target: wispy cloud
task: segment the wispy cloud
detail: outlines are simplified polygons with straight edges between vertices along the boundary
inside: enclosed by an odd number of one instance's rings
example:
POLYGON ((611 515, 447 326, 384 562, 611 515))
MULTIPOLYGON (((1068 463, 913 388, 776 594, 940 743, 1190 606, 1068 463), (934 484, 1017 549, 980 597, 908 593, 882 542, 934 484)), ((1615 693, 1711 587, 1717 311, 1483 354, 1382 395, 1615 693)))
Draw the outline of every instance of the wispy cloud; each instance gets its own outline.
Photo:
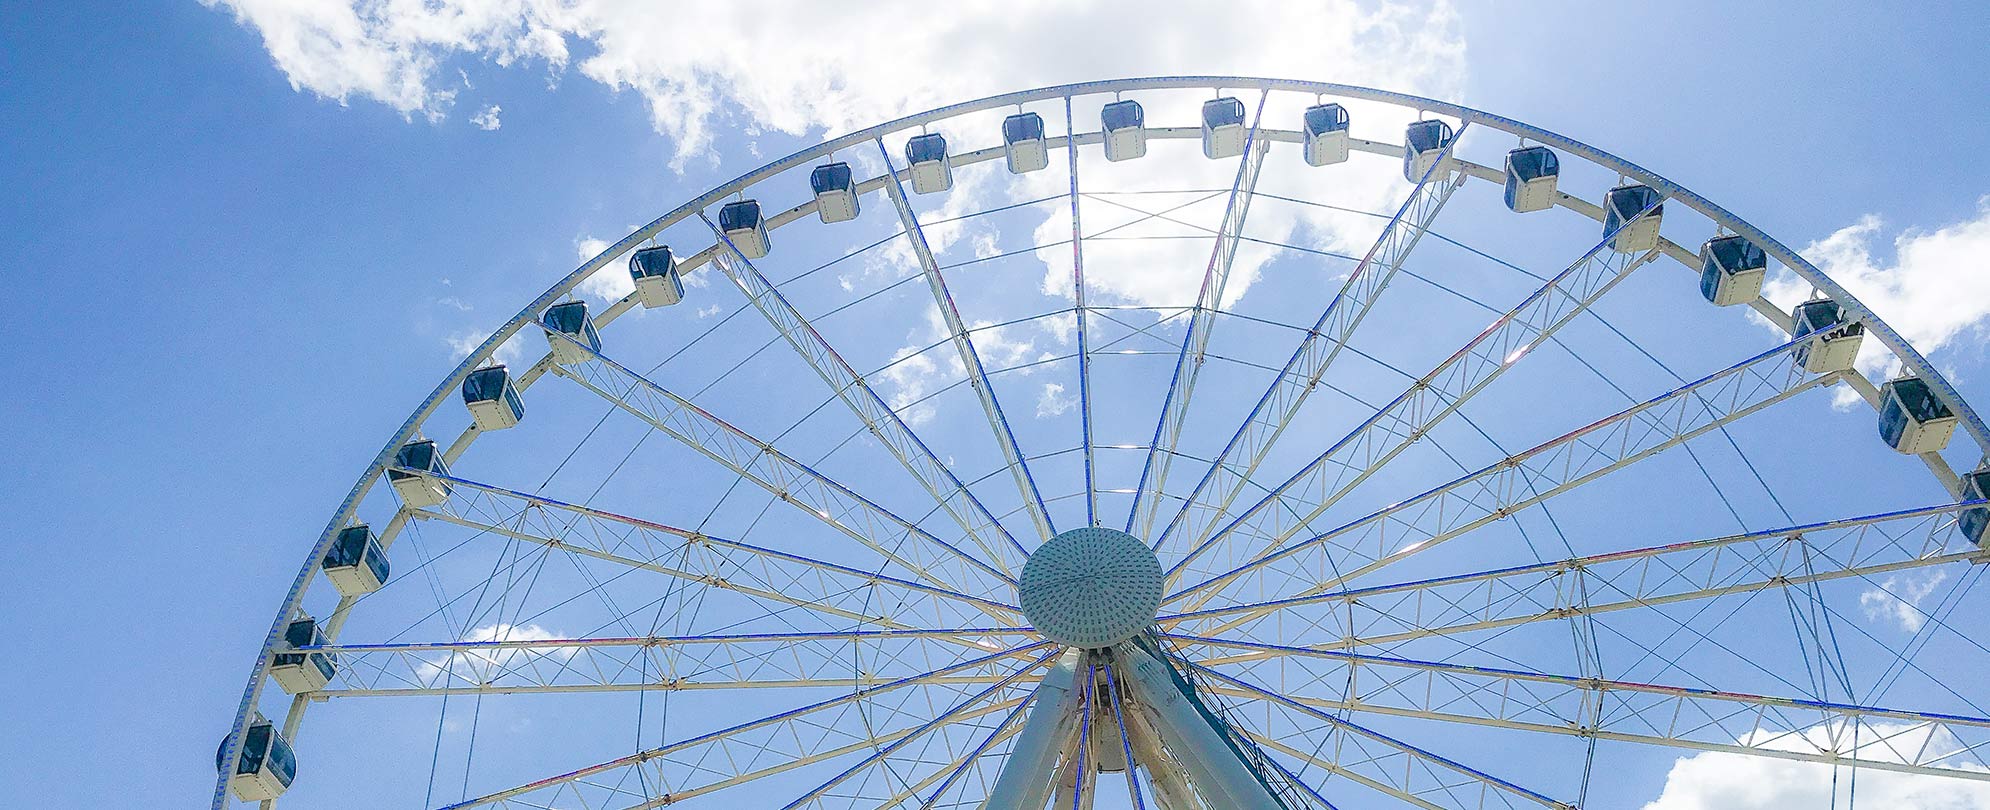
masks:
POLYGON ((1052 382, 1043 384, 1036 406, 1036 418, 1043 419, 1060 416, 1069 411, 1076 403, 1076 397, 1065 395, 1065 385, 1052 382))
POLYGON ((1864 590, 1859 597, 1860 607, 1869 621, 1891 620, 1906 632, 1920 631, 1928 616, 1919 607, 1948 577, 1948 571, 1936 570, 1924 577, 1906 575, 1890 576, 1879 583, 1877 587, 1864 590))
POLYGON ((490 104, 478 111, 470 120, 473 125, 484 131, 495 131, 501 128, 502 122, 500 116, 502 109, 500 105, 490 104))

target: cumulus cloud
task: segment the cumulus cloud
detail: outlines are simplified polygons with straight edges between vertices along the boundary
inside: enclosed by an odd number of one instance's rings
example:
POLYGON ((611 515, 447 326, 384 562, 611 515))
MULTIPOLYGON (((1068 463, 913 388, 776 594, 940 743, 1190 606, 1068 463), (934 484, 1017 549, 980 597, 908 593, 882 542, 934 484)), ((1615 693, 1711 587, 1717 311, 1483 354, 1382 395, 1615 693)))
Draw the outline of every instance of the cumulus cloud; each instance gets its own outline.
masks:
MULTIPOLYGON (((317 0, 201 0, 205 5, 226 7, 241 22, 258 30, 275 65, 284 72, 293 88, 347 104, 354 96, 379 102, 407 116, 440 121, 453 105, 457 90, 437 81, 445 61, 455 55, 476 56, 506 67, 522 60, 538 60, 558 70, 568 62, 567 37, 580 21, 572 4, 529 0, 422 2, 418 0, 357 1, 317 0)), ((459 69, 464 86, 470 81, 459 69)))
MULTIPOLYGON (((1984 269, 1985 257, 1990 255, 1990 197, 1982 198, 1973 217, 1932 230, 1909 227, 1891 236, 1891 256, 1885 253, 1884 221, 1872 214, 1801 249, 1803 255, 1869 307, 1925 355, 1932 355, 1965 340, 1974 344, 1990 333, 1990 270, 1984 269)), ((1811 294, 1809 284, 1786 272, 1765 285, 1764 294, 1780 306, 1791 307, 1811 294)), ((1884 377, 1894 372, 1891 355, 1878 348, 1877 341, 1867 340, 1857 366, 1870 377, 1884 377)))
MULTIPOLYGON (((1644 805, 1643 810, 1794 810, 1836 806, 1831 768, 1827 765, 1712 751, 1679 759, 1672 768, 1660 797, 1644 805)), ((1916 775, 1862 768, 1857 777, 1859 806, 1932 810, 1990 810, 1990 782, 1916 775)), ((1885 740, 1860 743, 1859 756, 1874 760, 1901 761, 1893 752, 1955 751, 1961 747, 1947 735, 1937 735, 1926 728, 1873 723, 1872 729, 1885 740)), ((1843 736, 1840 746, 1849 744, 1850 732, 1815 726, 1805 731, 1763 735, 1758 744, 1786 750, 1816 750, 1843 736)), ((1958 760, 1949 766, 1981 770, 1981 765, 1958 760)), ((1842 778, 1836 787, 1839 794, 1846 792, 1842 778)))
POLYGON ((753 129, 795 134, 843 131, 960 99, 1031 86, 1123 75, 1205 72, 1306 77, 1418 90, 1457 91, 1463 45, 1449 5, 1368 7, 1349 0, 1297 4, 1250 0, 1211 14, 1172 13, 1139 4, 1103 3, 1080 7, 1040 0, 966 0, 936 15, 922 2, 776 5, 749 2, 677 4, 666 15, 641 0, 205 0, 258 31, 273 61, 295 88, 346 103, 357 97, 377 101, 410 116, 441 118, 453 103, 463 69, 531 64, 560 76, 570 69, 593 81, 643 97, 655 128, 676 143, 678 165, 711 149, 715 122, 735 114, 753 122, 753 129))
MULTIPOLYGON (((627 272, 619 272, 617 268, 610 266, 590 275, 578 285, 577 292, 584 297, 606 302, 617 301, 634 291, 634 281, 627 272)), ((611 243, 597 238, 588 237, 575 240, 576 255, 580 260, 585 261, 593 258, 610 247, 611 243)))

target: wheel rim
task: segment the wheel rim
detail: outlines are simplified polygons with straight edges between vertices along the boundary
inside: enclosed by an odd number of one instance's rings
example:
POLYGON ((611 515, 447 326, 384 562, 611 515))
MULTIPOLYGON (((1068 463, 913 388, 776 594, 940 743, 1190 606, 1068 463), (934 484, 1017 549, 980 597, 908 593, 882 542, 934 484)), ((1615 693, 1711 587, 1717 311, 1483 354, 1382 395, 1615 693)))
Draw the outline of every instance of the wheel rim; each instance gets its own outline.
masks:
MULTIPOLYGON (((1253 687, 1262 688, 1267 680, 1281 684, 1292 680, 1315 685, 1339 678, 1352 682, 1356 672, 1403 671, 1402 678, 1420 678, 1431 683, 1442 681, 1453 688, 1466 689, 1461 685, 1468 677, 1503 679, 1484 683, 1527 683, 1527 684, 1550 684, 1544 688, 1566 689, 1571 695, 1585 691, 1607 696, 1611 691, 1633 691, 1626 684, 1599 691, 1593 688, 1596 675, 1588 675, 1590 684, 1533 679, 1539 673, 1501 672, 1500 673, 1468 672, 1443 662, 1406 658, 1360 657, 1355 648, 1397 642, 1413 637, 1473 632, 1499 626, 1488 621, 1511 621, 1512 618, 1482 620, 1470 628, 1432 632, 1431 620, 1418 613, 1410 620, 1393 619, 1376 610, 1377 616, 1366 619, 1367 622, 1398 621, 1404 626, 1375 637, 1346 641, 1341 650, 1317 650, 1317 645, 1277 645, 1257 638, 1222 638, 1224 632, 1234 632, 1248 624, 1238 624, 1251 616, 1246 609, 1252 602, 1269 602, 1272 596, 1309 600, 1304 606, 1281 609, 1318 611, 1318 616, 1326 617, 1337 611, 1346 617, 1337 620, 1352 632, 1364 620, 1355 617, 1354 612, 1368 609, 1362 598, 1387 598, 1390 594, 1408 593, 1407 583, 1364 579, 1384 566, 1405 558, 1392 556, 1400 548, 1379 539, 1373 553, 1358 557, 1355 571, 1340 570, 1343 561, 1321 550, 1311 559, 1302 559, 1307 552, 1291 553, 1286 571, 1267 567, 1237 575, 1238 566, 1252 563, 1262 549, 1251 546, 1247 551, 1223 558, 1228 565, 1206 565, 1199 571, 1192 560, 1202 559, 1199 550, 1203 547, 1192 541, 1185 548, 1169 550, 1192 556, 1189 563, 1180 558, 1162 560, 1169 569, 1168 601, 1162 606, 1159 637, 1181 658, 1184 673, 1212 697, 1212 704, 1227 700, 1280 707, 1286 722, 1298 724, 1290 718, 1312 718, 1310 722, 1323 723, 1308 733, 1315 736, 1324 735, 1340 744, 1357 739, 1363 745, 1388 747, 1392 754, 1416 762, 1420 768, 1442 770, 1447 760, 1415 746, 1413 741, 1398 740, 1385 732, 1335 717, 1332 713, 1360 706, 1362 695, 1349 686, 1336 691, 1316 691, 1307 701, 1281 705, 1274 694, 1263 694, 1262 691, 1254 692, 1253 687), (1197 583, 1211 588, 1235 587, 1260 598, 1213 594, 1206 599, 1179 589, 1197 583), (1200 661, 1248 659, 1231 665, 1242 669, 1202 669, 1185 661, 1195 659, 1200 661), (1364 584, 1383 591, 1361 591, 1358 598, 1354 589, 1364 584), (1320 662, 1307 669, 1294 662, 1301 659, 1320 662), (1244 581, 1247 577, 1259 576, 1263 581, 1244 581), (1278 672, 1265 667, 1274 666, 1289 668, 1278 672), (1297 584, 1311 579, 1305 588, 1297 584), (1251 662, 1272 662, 1272 665, 1251 662)), ((572 291, 591 274, 619 272, 620 268, 609 266, 652 237, 688 222, 695 222, 704 210, 735 194, 762 186, 776 177, 791 177, 794 171, 804 172, 830 155, 865 148, 874 139, 903 134, 924 126, 937 126, 940 123, 977 112, 1059 100, 1068 107, 1071 98, 1096 99, 1107 93, 1158 92, 1167 90, 1203 90, 1221 88, 1247 96, 1261 90, 1267 96, 1273 92, 1326 96, 1369 102, 1393 103, 1455 118, 1463 127, 1502 130, 1558 150, 1564 157, 1582 157, 1631 180, 1652 186, 1669 202, 1693 210, 1723 230, 1748 238, 1751 242, 1761 246, 1772 259, 1839 302, 1854 319, 1860 320, 1877 340, 1899 359, 1903 368, 1929 383, 1935 397, 1940 400, 1958 417, 1963 433, 1975 442, 1978 448, 1990 447, 1990 432, 1944 378, 1885 324, 1790 249, 1694 194, 1634 165, 1553 134, 1512 121, 1444 103, 1347 86, 1240 78, 1211 78, 1211 77, 1124 80, 1040 89, 941 108, 827 142, 768 165, 701 196, 627 237, 543 293, 468 357, 403 425, 342 504, 288 594, 259 657, 255 675, 246 689, 242 709, 236 720, 236 734, 249 722, 257 708, 278 706, 264 698, 265 664, 277 649, 280 633, 302 604, 306 589, 317 571, 319 560, 340 529, 348 527, 369 495, 377 498, 379 493, 370 492, 371 486, 393 464, 393 455, 399 446, 422 431, 456 389, 463 378, 533 321, 539 312, 572 293, 572 291)), ((928 519, 912 516, 900 516, 874 503, 869 508, 854 486, 847 493, 822 495, 817 508, 834 503, 852 509, 852 514, 873 522, 865 526, 897 524, 897 532, 937 547, 929 549, 932 557, 898 563, 899 573, 931 575, 901 577, 906 588, 936 597, 947 598, 930 592, 939 589, 957 590, 966 599, 951 599, 951 617, 960 621, 945 626, 989 631, 976 637, 985 645, 989 640, 1000 637, 1002 632, 991 628, 1014 619, 1016 605, 1012 591, 994 599, 966 593, 966 587, 946 587, 957 582, 965 582, 967 577, 990 576, 997 580, 1004 578, 1012 565, 1018 565, 1026 552, 1036 546, 1027 529, 1011 525, 1021 516, 1041 531, 1052 523, 1048 520, 1054 507, 1062 508, 1060 501, 1074 497, 1067 492, 1046 497, 1027 472, 1030 463, 1043 456, 1032 457, 1015 436, 1015 428, 1007 424, 1008 418, 992 401, 1002 399, 992 393, 979 399, 1006 455, 996 472, 1014 478, 1020 502, 1015 512, 992 509, 979 503, 975 492, 994 491, 994 483, 954 480, 944 466, 932 466, 941 458, 922 445, 900 444, 897 454, 914 459, 926 458, 926 467, 910 470, 940 505, 940 519, 958 523, 958 530, 950 534, 925 528, 928 519), (979 617, 985 622, 967 622, 970 617, 979 617)), ((1759 531, 1709 539, 1706 549, 1754 547, 1751 544, 1768 542, 1786 542, 1800 535, 1806 538, 1803 542, 1817 546, 1811 549, 1827 555, 1837 548, 1835 541, 1853 542, 1876 534, 1900 549, 1900 559, 1883 562, 1848 557, 1844 567, 1875 574, 1933 564, 1930 561, 1960 560, 1967 556, 1969 549, 1961 548, 1954 541, 1929 545, 1940 532, 1926 529, 1954 519, 1957 509, 1937 502, 1951 500, 1947 494, 1931 495, 1927 509, 1887 515, 1833 515, 1833 519, 1811 527, 1803 533, 1786 530, 1787 527, 1761 528, 1759 531), (1915 537, 1917 532, 1928 536, 1916 548, 1905 538, 1915 537)), ((1140 499, 1136 499, 1128 517, 1127 526, 1146 521, 1148 531, 1141 535, 1166 538, 1177 532, 1197 541, 1255 531, 1270 542, 1261 545, 1282 547, 1296 539, 1300 546, 1313 549, 1335 548, 1334 538, 1351 537, 1350 547, 1371 536, 1381 536, 1384 525, 1399 518, 1401 510, 1375 517, 1377 510, 1351 522, 1331 521, 1323 531, 1309 532, 1305 537, 1297 534, 1311 521, 1299 521, 1295 526, 1279 524, 1276 514, 1290 514, 1291 506, 1274 495, 1267 500, 1260 512, 1243 511, 1241 515, 1219 508, 1200 524, 1191 510, 1160 508, 1161 497, 1147 500, 1148 513, 1143 518, 1140 499), (1253 530, 1251 514, 1262 514, 1267 522, 1253 530), (1177 513, 1171 522, 1167 512, 1177 513)), ((1775 378, 1773 363, 1789 361, 1796 348, 1779 346, 1731 367, 1712 370, 1712 375, 1687 375, 1682 385, 1660 393, 1661 404, 1619 412, 1632 414, 1613 424, 1635 425, 1642 419, 1647 424, 1656 424, 1658 417, 1686 418, 1688 404, 1703 406, 1712 393, 1745 397, 1745 402, 1780 401, 1818 383, 1796 377, 1775 378)), ((1037 676, 1037 665, 1048 665, 1051 660, 1041 646, 1031 646, 1032 638, 1016 640, 1003 648, 1016 651, 1005 658, 1032 662, 1030 668, 1010 671, 1008 680, 996 678, 976 687, 991 689, 961 714, 999 706, 1003 710, 978 713, 971 719, 960 722, 979 722, 985 725, 972 726, 985 732, 978 740, 995 745, 998 740, 1006 741, 1022 716, 1023 696, 1037 676)), ((776 313, 766 317, 781 329, 780 314, 785 309, 798 314, 800 311, 778 294, 781 285, 775 284, 722 237, 687 261, 687 267, 709 264, 755 295, 762 307, 754 307, 751 304, 741 310, 759 308, 776 313), (761 288, 755 288, 755 279, 759 279, 761 288), (778 304, 765 303, 783 298, 778 304)), ((1842 721, 1847 729, 1859 729, 1873 718, 1929 725, 1964 741, 1972 738, 1976 726, 1959 716, 1942 720, 1913 712, 1878 712, 1873 706, 1825 701, 1808 707, 1820 726, 1842 721)), ((1177 362, 1175 372, 1169 377, 1168 394, 1159 405, 1160 425, 1155 428, 1155 439, 1149 442, 1140 480, 1145 482, 1156 466, 1154 459, 1164 459, 1163 465, 1172 464, 1179 456, 1171 452, 1153 450, 1156 445, 1171 448, 1178 438, 1170 438, 1166 429, 1172 419, 1178 432, 1187 424, 1185 415, 1168 417, 1170 404, 1184 402, 1184 412, 1195 402, 1193 376, 1184 377, 1184 370, 1193 367, 1177 362)), ((1444 209, 1448 191, 1440 191, 1451 176, 1440 161, 1439 168, 1426 174, 1422 183, 1416 184, 1407 202, 1383 230, 1404 228, 1420 237, 1426 229, 1416 225, 1420 219, 1434 219, 1444 209), (1427 212, 1417 206, 1428 206, 1427 212)), ((1255 732, 1242 730, 1240 742, 1271 751, 1271 758, 1257 767, 1264 774, 1283 774, 1280 786, 1294 802, 1318 797, 1304 767, 1288 770, 1292 766, 1275 759, 1280 754, 1290 758, 1290 762, 1299 763, 1305 758, 1270 745, 1269 719, 1255 732)), ((606 362, 592 362, 573 379, 598 396, 627 397, 631 391, 642 390, 647 396, 656 396, 654 391, 644 390, 642 373, 606 362), (594 374, 591 386, 586 375, 594 374)), ((1091 421, 1095 418, 1091 406, 1082 406, 1084 438, 1082 447, 1085 486, 1079 499, 1082 500, 1086 522, 1111 524, 1112 518, 1101 518, 1098 502, 1101 490, 1092 455, 1096 449, 1091 421)), ((917 434, 888 406, 881 411, 872 411, 867 417, 860 397, 854 405, 849 401, 839 403, 837 395, 821 401, 829 409, 848 406, 871 424, 871 434, 891 446, 891 437, 917 437, 917 434)), ((1192 355, 1200 358, 1208 353, 1206 348, 1195 346, 1197 336, 1205 340, 1223 326, 1214 325, 1222 317, 1213 307, 1193 309, 1186 318, 1188 339, 1183 344, 1182 359, 1192 355)), ((483 653, 462 660, 472 665, 470 679, 488 674, 475 667, 505 670, 521 656, 536 655, 514 639, 499 639, 502 653, 483 653)), ((964 367, 969 370, 965 379, 981 379, 981 385, 969 385, 976 392, 993 392, 997 387, 987 381, 1009 370, 976 368, 981 363, 973 351, 973 340, 953 340, 964 367)), ((537 512, 559 513, 569 526, 584 519, 610 522, 625 527, 632 524, 617 519, 619 516, 587 515, 583 507, 554 499, 527 502, 537 512)), ((1482 790, 1523 802, 1545 796, 1474 770, 1452 771, 1453 778, 1461 774, 1478 781, 1482 790)), ((1257 170, 1252 159, 1234 159, 1240 166, 1227 198, 1228 211, 1237 211, 1241 223, 1243 216, 1237 201, 1254 197, 1248 191, 1257 187, 1257 170)), ((1436 510, 1476 508, 1474 496, 1466 496, 1462 490, 1412 490, 1411 493, 1436 510)), ((1634 256, 1613 255, 1610 251, 1596 252, 1586 264, 1599 278, 1628 273, 1632 268, 1624 266, 1637 260, 1634 256)), ((1527 470, 1525 460, 1508 468, 1527 472, 1523 475, 1503 479, 1492 475, 1472 479, 1469 467, 1461 485, 1490 489, 1486 485, 1515 486, 1516 481, 1526 480, 1531 487, 1542 474, 1538 469, 1527 470)), ((1260 139, 1289 152, 1298 134, 1290 129, 1251 129, 1245 150, 1255 158, 1259 153, 1253 150, 1260 139)), ((874 193, 864 195, 865 201, 883 208, 886 204, 906 210, 915 205, 912 197, 907 196, 909 189, 888 182, 874 193)), ((1210 478, 1218 488, 1227 488, 1247 503, 1261 498, 1242 494, 1256 479, 1248 472, 1234 481, 1224 481, 1221 473, 1206 476, 1200 469, 1177 474, 1192 480, 1199 476, 1210 478)), ((1538 340, 1519 340, 1511 344, 1484 344, 1491 356, 1505 359, 1508 365, 1527 355, 1538 340)), ((1616 732, 1602 727, 1602 709, 1598 707, 1595 726, 1584 734, 1587 739, 1650 741, 1628 732, 1616 732)), ((809 337, 815 330, 804 320, 787 324, 788 330, 802 336, 789 338, 798 357, 808 358, 809 337)), ((1685 692, 1639 692, 1652 700, 1671 699, 1677 706, 1702 706, 1689 702, 1717 700, 1707 695, 1687 695, 1685 692)), ((347 656, 388 655, 408 660, 423 653, 435 653, 437 648, 399 649, 388 651, 346 650, 347 656)), ((892 643, 927 644, 929 636, 917 635, 931 628, 887 627, 894 635, 892 643)), ((1424 539, 1431 546, 1477 529, 1481 523, 1463 527, 1452 526, 1428 533, 1424 539)), ((604 329, 635 306, 633 297, 624 297, 596 320, 604 329)), ((1866 766, 1927 772, 1939 766, 1916 760, 1907 762, 1865 761, 1866 766)), ((491 500, 517 496, 504 490, 478 487, 478 482, 463 478, 457 486, 491 500)), ((1524 721, 1501 717, 1452 718, 1455 721, 1500 727, 1524 726, 1524 721)), ((552 367, 543 360, 518 376, 521 388, 529 388, 552 367)), ((673 531, 643 528, 663 536, 705 544, 709 540, 699 530, 673 531)), ((446 456, 453 461, 468 448, 476 437, 475 431, 467 431, 450 444, 446 456)), ((851 539, 876 540, 877 530, 862 528, 845 521, 839 531, 851 539)), ((1498 506, 1488 511, 1488 521, 1503 518, 1502 511, 1527 507, 1526 498, 1508 499, 1516 502, 1494 501, 1498 506)), ((1318 499, 1320 494, 1340 492, 1344 482, 1337 480, 1323 491, 1295 490, 1287 499, 1318 499)), ((1567 460, 1555 453, 1565 453, 1573 445, 1544 444, 1539 457, 1543 462, 1567 460)), ((1107 699, 1116 684, 1112 681, 1081 690, 1088 700, 1107 699)), ((1375 777, 1345 770, 1322 770, 1332 778, 1344 778, 1366 786, 1375 777)), ((746 548, 745 540, 728 550, 757 560, 773 559, 760 552, 780 549, 746 548)), ((853 683, 853 689, 880 689, 898 682, 898 678, 880 677, 863 683, 853 683)), ((1715 750, 1735 749, 1737 744, 1695 739, 1688 747, 1715 750)), ((1938 480, 1953 480, 1954 473, 1939 457, 1929 458, 1938 480)), ((943 331, 959 336, 974 329, 955 314, 943 331)), ((1090 352, 1111 351, 1111 347, 1084 346, 1086 331, 1079 326, 1079 358, 1091 358, 1090 352)), ((1084 304, 1082 283, 1077 286, 1076 310, 1071 315, 1104 311, 1084 304)), ((1579 605, 1558 605, 1559 609, 1581 608, 1567 615, 1585 614, 1597 607, 1586 595, 1579 605)), ((943 318, 947 317, 947 291, 943 285, 932 290, 943 318)), ((822 368, 834 368, 836 357, 819 356, 808 364, 822 375, 822 368)), ((1371 278, 1387 268, 1385 250, 1382 264, 1369 257, 1369 262, 1355 267, 1370 268, 1371 278)), ((896 558, 902 546, 884 546, 881 542, 875 550, 881 558, 896 558)), ((851 614, 850 619, 863 613, 861 606, 837 606, 835 615, 851 614)), ((939 261, 929 259, 917 247, 923 236, 913 242, 913 253, 929 268, 939 261)), ((779 475, 809 470, 808 462, 794 458, 792 465, 779 475)), ((1098 131, 1080 126, 1081 143, 1095 143, 1098 131), (1094 140, 1086 140, 1083 136, 1090 134, 1094 140)), ((1209 265, 1214 269, 1220 260, 1217 257, 1226 249, 1220 235, 1209 265)), ((1436 714, 1428 706, 1393 707, 1397 711, 1436 714)), ((1053 157, 1063 147, 1062 139, 1055 137, 1048 138, 1053 157)), ((400 512, 387 524, 392 532, 406 521, 400 512)), ((784 226, 797 212, 790 210, 773 218, 784 226)), ((921 734, 932 733, 927 725, 914 726, 918 732, 903 739, 919 739, 921 734)), ((1365 441, 1369 431, 1380 432, 1380 427, 1358 428, 1348 435, 1359 433, 1365 441)), ((1661 552, 1653 551, 1630 559, 1660 560, 1661 552)), ((903 157, 884 153, 900 170, 905 170, 903 157)), ((1083 379, 1085 363, 1079 362, 1080 388, 1089 388, 1090 381, 1083 379)), ((1568 570, 1588 570, 1588 566, 1605 564, 1603 560, 1593 560, 1568 570)), ((851 570, 841 572, 843 576, 860 576, 862 566, 848 566, 851 570)), ((1718 430, 1732 422, 1715 419, 1708 430, 1718 430)), ((220 805, 225 783, 217 783, 215 802, 220 805)), ((1355 274, 1356 283, 1348 286, 1358 297, 1361 273, 1355 274)), ((1135 484, 1135 490, 1143 494, 1151 491, 1148 483, 1135 484)), ((546 532, 558 536, 559 524, 546 524, 546 532)), ((779 599, 780 593, 754 594, 755 598, 779 599)), ((1761 747, 1740 746, 1750 754, 1763 754, 1761 747)), ((1360 318, 1355 318, 1355 323, 1346 326, 1346 334, 1354 334, 1360 318)), ((1221 711, 1240 714, 1246 710, 1231 705, 1221 711)), ((596 549, 595 559, 601 559, 613 549, 596 549)), ((1311 618, 1317 631, 1328 618, 1311 618)), ((1530 573, 1548 577, 1551 572, 1547 567, 1530 573)), ((766 259, 770 267, 779 262, 779 253, 766 259)), ((971 161, 955 155, 956 163, 971 166, 971 161)), ((1266 482, 1260 489, 1274 489, 1280 482, 1266 482)), ((1220 290, 1204 293, 1205 297, 1220 298, 1220 290)), ((1238 239, 1230 238, 1228 250, 1235 251, 1238 239)), ((957 715, 942 714, 934 720, 949 720, 957 715)), ((775 472, 765 482, 778 488, 782 484, 771 479, 775 472)), ((817 381, 799 380, 797 389, 817 381)), ((1048 119, 1055 105, 1044 107, 1048 119)), ((446 671, 442 673, 446 681, 456 675, 446 671)), ((303 701, 292 710, 301 715, 303 701)), ((1633 600, 1603 601, 1612 605, 1633 600)), ((1785 580, 1792 579, 1789 572, 1779 574, 1785 580)), ((1394 786, 1408 792, 1412 785, 1394 786)), ((1314 482, 1302 482, 1296 486, 1314 486, 1314 482)), ((1232 230, 1218 226, 1221 233, 1230 233, 1232 230)), ((816 567, 809 570, 821 574, 824 569, 816 567)), ((1472 587, 1486 586, 1475 579, 1472 587)), ((1096 156, 1084 158, 1088 163, 1096 161, 1096 156)), ((1074 207, 1072 218, 1076 227, 1077 215, 1074 207)), ((860 374, 860 378, 875 377, 875 374, 860 374)), ((1410 246, 1414 247, 1416 237, 1410 237, 1410 246)), ((743 478, 750 478, 745 473, 734 473, 743 478)), ((774 233, 778 237, 782 234, 779 226, 774 233)), ((880 650, 877 659, 887 658, 880 650)), ((1570 276, 1571 283, 1582 276, 1570 276)), ((296 721, 287 724, 292 729, 296 727, 296 721)), ((873 753, 883 749, 872 745, 873 753)), ((1804 521, 1790 520, 1791 526, 1804 521)), ((1747 415, 1740 410, 1735 418, 1747 415)), ((810 641, 830 641, 811 637, 810 641)), ((1460 176, 1458 183, 1469 182, 1460 176)), ((1057 453, 1070 453, 1070 450, 1058 450, 1057 453)), ((1559 796, 1551 801, 1566 801, 1559 796)), ((919 467, 907 461, 907 467, 919 467)), ((1230 591, 1218 591, 1218 594, 1230 594, 1230 591)), ((1220 259, 1227 266, 1229 258, 1220 259)), ((1808 726, 1783 731, 1802 730, 1808 726)), ((1640 595, 1639 600, 1653 595, 1640 595)), ((1420 369, 1410 370, 1414 376, 1420 369)), ((1873 760, 1873 757, 1862 758, 1862 760, 1873 760)))

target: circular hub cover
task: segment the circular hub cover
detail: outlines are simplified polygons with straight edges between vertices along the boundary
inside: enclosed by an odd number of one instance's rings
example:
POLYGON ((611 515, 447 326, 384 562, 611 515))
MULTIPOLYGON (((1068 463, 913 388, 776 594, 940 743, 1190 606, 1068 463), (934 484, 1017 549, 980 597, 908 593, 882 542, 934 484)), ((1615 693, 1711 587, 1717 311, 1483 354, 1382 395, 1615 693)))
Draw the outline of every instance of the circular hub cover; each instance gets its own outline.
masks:
POLYGON ((1132 638, 1154 621, 1162 600, 1164 572, 1156 556, 1145 543, 1126 533, 1106 528, 1090 527, 1068 530, 1050 539, 1029 556, 1020 580, 1019 593, 1023 614, 1042 635, 1059 643, 1086 649, 1107 647, 1132 638))

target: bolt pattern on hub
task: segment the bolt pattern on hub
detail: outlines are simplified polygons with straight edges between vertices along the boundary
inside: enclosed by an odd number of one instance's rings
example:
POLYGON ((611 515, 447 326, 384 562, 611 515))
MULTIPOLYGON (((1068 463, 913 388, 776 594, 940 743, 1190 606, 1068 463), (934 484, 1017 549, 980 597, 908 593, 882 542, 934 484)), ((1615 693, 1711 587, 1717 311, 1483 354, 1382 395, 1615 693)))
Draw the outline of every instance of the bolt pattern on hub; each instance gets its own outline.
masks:
POLYGON ((1088 527, 1062 532, 1039 547, 1027 560, 1019 584, 1020 603, 1026 618, 1044 636, 1059 643, 1086 649, 1107 647, 1132 638, 1154 621, 1163 597, 1164 572, 1155 554, 1145 543, 1126 533, 1106 528, 1088 527))

